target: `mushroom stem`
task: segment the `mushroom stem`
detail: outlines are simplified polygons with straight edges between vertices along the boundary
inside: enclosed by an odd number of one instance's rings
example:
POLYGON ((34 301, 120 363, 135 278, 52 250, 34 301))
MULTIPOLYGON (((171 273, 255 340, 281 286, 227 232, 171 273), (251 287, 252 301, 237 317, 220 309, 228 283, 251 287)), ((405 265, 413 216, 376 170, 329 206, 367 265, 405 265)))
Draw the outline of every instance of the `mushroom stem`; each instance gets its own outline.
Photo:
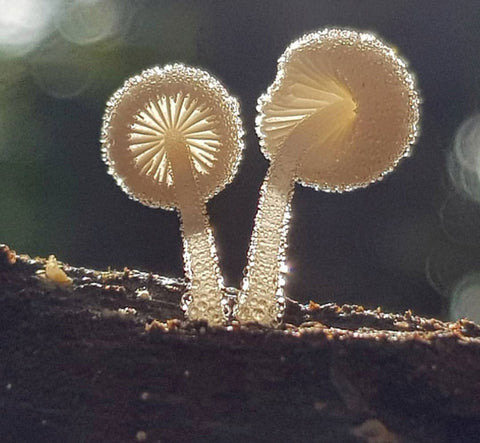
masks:
POLYGON ((295 162, 285 156, 278 156, 272 163, 262 186, 259 207, 255 220, 254 231, 248 254, 248 262, 236 316, 240 322, 256 321, 262 324, 275 325, 281 318, 283 311, 280 301, 282 289, 281 270, 285 260, 285 253, 287 244, 288 222, 290 211, 290 205, 293 194, 295 179, 294 181, 295 162))
POLYGON ((186 141, 179 137, 169 137, 165 142, 175 186, 175 193, 182 226, 182 232, 184 247, 184 261, 186 274, 190 282, 189 295, 191 299, 188 304, 186 314, 190 320, 206 320, 212 325, 219 325, 223 323, 224 317, 221 303, 223 295, 221 288, 221 276, 216 260, 216 254, 214 240, 211 232, 205 205, 198 192, 198 186, 194 175, 193 166, 186 141))
POLYGON ((349 97, 329 104, 312 116, 299 123, 281 145, 272 161, 266 178, 262 186, 261 196, 255 222, 253 238, 250 247, 246 275, 243 284, 243 289, 237 310, 237 320, 242 321, 254 321, 264 324, 274 325, 281 321, 283 314, 283 287, 285 280, 282 275, 284 272, 291 203, 295 182, 299 179, 298 170, 310 149, 317 148, 326 165, 331 167, 337 162, 340 146, 346 142, 345 135, 350 132, 356 113, 356 103, 349 97))

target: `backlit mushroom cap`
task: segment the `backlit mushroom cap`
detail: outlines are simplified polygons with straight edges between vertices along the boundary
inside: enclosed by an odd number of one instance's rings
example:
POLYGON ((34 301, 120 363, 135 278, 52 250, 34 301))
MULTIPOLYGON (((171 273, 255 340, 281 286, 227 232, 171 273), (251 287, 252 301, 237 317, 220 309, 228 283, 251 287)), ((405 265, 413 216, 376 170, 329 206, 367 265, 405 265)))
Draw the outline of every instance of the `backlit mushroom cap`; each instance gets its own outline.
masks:
POLYGON ((396 55, 394 51, 372 35, 348 30, 329 29, 306 35, 291 44, 279 60, 277 77, 266 93, 259 98, 257 128, 264 155, 273 160, 278 149, 291 136, 301 151, 296 171, 297 179, 305 184, 328 191, 340 192, 366 186, 381 178, 395 167, 401 158, 408 155, 418 133, 419 99, 412 75, 408 72, 405 62, 396 55))
POLYGON ((179 64, 145 70, 141 74, 128 79, 122 87, 116 91, 107 103, 107 107, 103 120, 102 133, 103 157, 109 167, 109 172, 127 194, 149 206, 171 209, 177 206, 173 174, 169 159, 169 140, 181 140, 186 146, 194 177, 200 197, 205 201, 218 192, 233 179, 237 168, 242 147, 242 128, 237 100, 231 97, 223 86, 205 71, 179 64))

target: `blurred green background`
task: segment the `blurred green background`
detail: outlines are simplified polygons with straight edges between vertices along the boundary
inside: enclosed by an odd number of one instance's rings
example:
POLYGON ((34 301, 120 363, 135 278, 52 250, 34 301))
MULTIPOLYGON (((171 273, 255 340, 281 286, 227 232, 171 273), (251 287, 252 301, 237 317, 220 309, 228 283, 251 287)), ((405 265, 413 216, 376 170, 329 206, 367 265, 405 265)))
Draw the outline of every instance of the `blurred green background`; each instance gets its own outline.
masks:
POLYGON ((207 205, 215 230, 223 273, 228 285, 240 285, 261 182, 268 164, 259 151, 254 125, 256 100, 276 75, 276 61, 288 44, 303 33, 329 26, 351 27, 376 33, 392 45, 410 62, 423 98, 421 132, 413 157, 401 163, 394 175, 366 189, 340 195, 322 193, 299 187, 295 193, 288 256, 291 272, 287 286, 288 294, 296 300, 361 304, 393 310, 411 309, 420 314, 455 318, 466 315, 480 322, 480 133, 480 119, 476 116, 480 103, 480 9, 476 0, 418 0, 413 2, 385 0, 263 0, 224 1, 0 0, 0 241, 22 253, 44 256, 51 254, 72 265, 102 268, 128 266, 172 276, 183 276, 178 218, 175 213, 147 208, 131 200, 115 185, 100 157, 99 132, 106 99, 128 77, 148 67, 179 61, 206 69, 221 80, 241 102, 246 133, 244 159, 236 180, 207 205))

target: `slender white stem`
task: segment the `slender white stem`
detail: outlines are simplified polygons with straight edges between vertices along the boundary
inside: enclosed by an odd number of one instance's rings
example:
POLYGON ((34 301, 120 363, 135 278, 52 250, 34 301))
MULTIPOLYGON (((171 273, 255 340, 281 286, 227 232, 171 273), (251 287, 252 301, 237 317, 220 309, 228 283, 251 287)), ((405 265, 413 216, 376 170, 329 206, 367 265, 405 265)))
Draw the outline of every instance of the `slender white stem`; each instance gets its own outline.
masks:
POLYGON ((200 197, 195 179, 191 158, 184 140, 171 137, 166 143, 167 150, 172 172, 176 194, 177 206, 181 216, 184 245, 184 257, 186 273, 190 281, 190 287, 189 294, 191 299, 188 305, 187 312, 188 318, 192 320, 204 319, 213 325, 223 324, 224 318, 221 301, 223 294, 220 283, 221 277, 217 262, 215 246, 206 210, 205 203, 200 197))
POLYGON ((313 117, 307 118, 297 125, 281 145, 272 161, 266 178, 262 186, 261 195, 248 257, 248 262, 242 292, 236 314, 238 320, 242 322, 254 321, 268 325, 275 325, 280 321, 283 314, 283 286, 286 280, 282 275, 284 266, 289 225, 290 206, 295 184, 301 171, 305 154, 313 147, 321 147, 320 152, 326 157, 326 161, 335 162, 335 156, 327 149, 338 149, 338 145, 344 142, 343 137, 352 120, 353 113, 350 101, 338 101, 318 111, 313 117), (342 118, 346 114, 350 119, 342 118))
POLYGON ((295 162, 289 162, 285 156, 278 156, 272 163, 266 178, 262 186, 259 208, 256 216, 254 231, 248 255, 248 263, 241 296, 236 315, 237 319, 242 322, 255 321, 262 324, 275 325, 282 314, 282 309, 278 299, 282 296, 281 271, 284 262, 290 205, 293 194, 295 162))

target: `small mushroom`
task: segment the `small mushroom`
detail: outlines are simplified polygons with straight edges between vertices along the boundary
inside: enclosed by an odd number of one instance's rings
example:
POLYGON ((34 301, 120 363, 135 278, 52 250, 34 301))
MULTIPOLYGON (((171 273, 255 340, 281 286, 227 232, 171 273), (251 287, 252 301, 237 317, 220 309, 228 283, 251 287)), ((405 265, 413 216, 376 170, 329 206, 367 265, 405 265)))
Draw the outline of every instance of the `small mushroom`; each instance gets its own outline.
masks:
POLYGON ((103 157, 109 168, 109 172, 129 196, 148 206, 169 209, 176 209, 180 212, 183 236, 185 271, 190 281, 190 289, 184 308, 189 319, 204 319, 215 325, 223 323, 223 283, 219 270, 215 245, 205 206, 208 199, 224 188, 234 177, 243 147, 242 138, 243 133, 237 100, 231 97, 223 86, 207 72, 180 64, 173 64, 161 68, 155 67, 129 79, 108 101, 102 128, 103 157))
POLYGON ((265 324, 274 324, 282 319, 283 312, 283 276, 290 207, 295 182, 329 192, 342 192, 364 187, 382 178, 395 167, 402 157, 409 155, 411 146, 417 138, 419 113, 419 98, 412 75, 408 72, 405 62, 390 48, 373 35, 350 30, 329 29, 305 35, 291 44, 279 60, 277 77, 266 93, 259 98, 257 128, 263 153, 270 161, 269 170, 261 189, 261 193, 242 291, 236 313, 239 321, 255 321, 265 324))

